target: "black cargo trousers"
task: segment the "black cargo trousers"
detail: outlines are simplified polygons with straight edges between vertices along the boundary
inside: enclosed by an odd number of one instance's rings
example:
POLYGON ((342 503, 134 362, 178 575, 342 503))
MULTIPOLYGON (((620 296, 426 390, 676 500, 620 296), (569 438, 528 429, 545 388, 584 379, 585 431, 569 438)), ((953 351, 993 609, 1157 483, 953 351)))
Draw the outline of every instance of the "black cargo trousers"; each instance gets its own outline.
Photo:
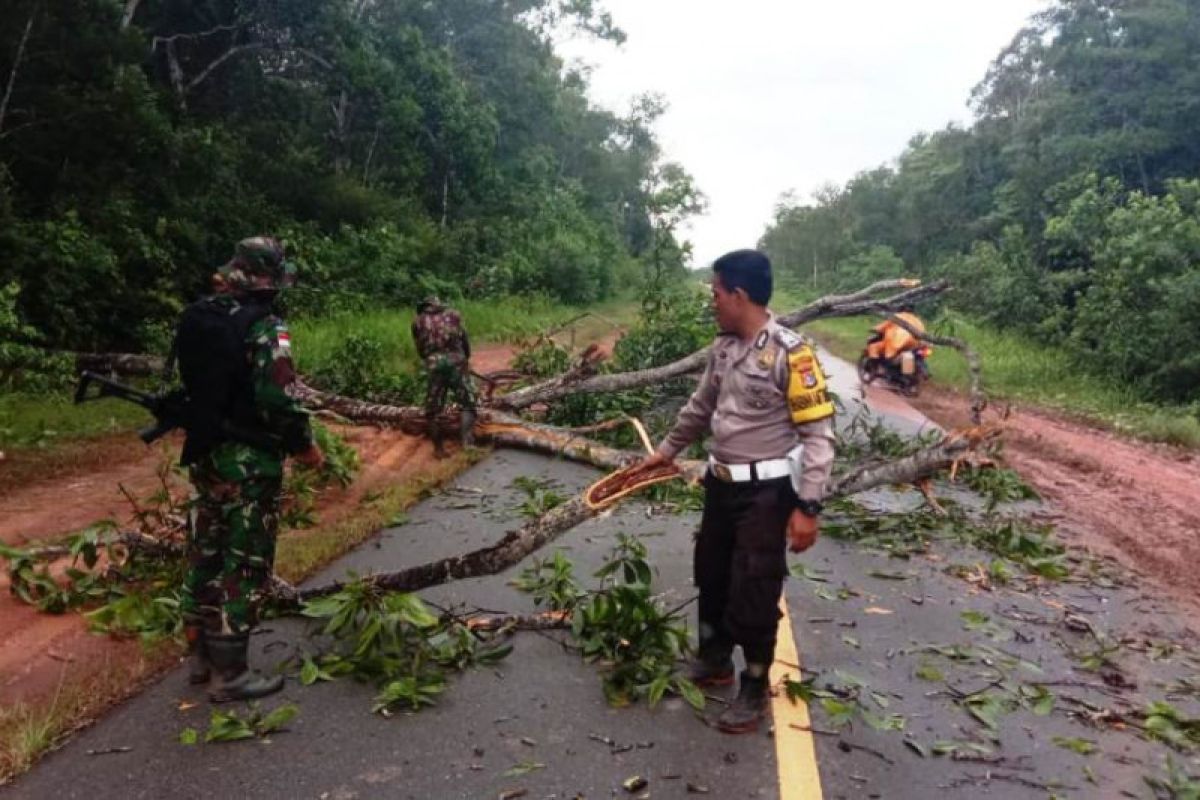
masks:
POLYGON ((724 481, 709 472, 704 478, 705 500, 701 524, 695 543, 694 581, 699 591, 699 618, 701 625, 701 649, 716 653, 741 644, 747 663, 769 666, 773 661, 783 582, 787 574, 786 549, 787 524, 794 506, 794 494, 789 477, 738 483, 724 481))

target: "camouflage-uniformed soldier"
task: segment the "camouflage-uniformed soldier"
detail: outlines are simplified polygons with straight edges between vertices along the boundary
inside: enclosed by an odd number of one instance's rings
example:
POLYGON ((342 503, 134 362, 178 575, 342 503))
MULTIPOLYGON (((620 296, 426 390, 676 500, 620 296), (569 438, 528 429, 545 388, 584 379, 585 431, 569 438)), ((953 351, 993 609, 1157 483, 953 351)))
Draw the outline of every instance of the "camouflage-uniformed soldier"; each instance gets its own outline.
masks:
POLYGON ((714 262, 713 305, 721 333, 713 344, 701 382, 656 453, 643 463, 649 466, 669 461, 711 427, 712 437, 702 522, 695 545, 694 576, 699 592, 699 653, 688 674, 700 686, 729 685, 734 681, 733 647, 741 644, 746 662, 737 698, 718 718, 718 727, 728 733, 755 731, 766 709, 768 672, 773 660, 782 588, 787 569, 785 548, 799 553, 815 543, 822 500, 834 457, 833 406, 827 393, 824 374, 810 343, 777 322, 766 307, 772 292, 770 262, 763 254, 747 249, 730 253, 714 262))
POLYGON ((291 392, 295 379, 289 330, 272 306, 278 291, 294 282, 294 271, 277 240, 258 236, 238 242, 233 259, 214 276, 213 287, 219 292, 193 303, 181 314, 174 345, 181 376, 197 414, 189 430, 181 456, 196 491, 192 506, 188 544, 189 568, 184 580, 181 602, 191 657, 190 682, 206 683, 213 667, 219 680, 209 693, 214 702, 262 697, 282 688, 282 676, 264 677, 248 670, 248 644, 259 601, 269 586, 274 560, 284 460, 289 453, 308 466, 319 467, 324 457, 313 441, 308 416, 291 392), (243 432, 236 440, 230 430, 243 432))
POLYGON ((435 296, 428 296, 418 305, 416 318, 412 324, 412 333, 417 350, 427 370, 428 386, 425 405, 427 429, 435 447, 435 454, 440 458, 446 455, 437 419, 450 394, 461 408, 461 441, 464 447, 474 445, 475 400, 469 376, 470 343, 458 311, 446 306, 435 296))

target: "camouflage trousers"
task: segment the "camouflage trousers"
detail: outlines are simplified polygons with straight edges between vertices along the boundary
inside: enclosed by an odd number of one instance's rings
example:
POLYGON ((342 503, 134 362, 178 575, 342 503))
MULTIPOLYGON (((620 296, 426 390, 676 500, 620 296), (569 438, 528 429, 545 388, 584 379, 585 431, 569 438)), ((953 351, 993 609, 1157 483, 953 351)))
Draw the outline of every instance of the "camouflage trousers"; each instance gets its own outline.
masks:
POLYGON ((469 378, 467 364, 446 356, 432 356, 427 360, 428 378, 428 385, 424 410, 427 420, 436 417, 445 407, 449 396, 465 410, 473 410, 475 406, 475 399, 472 385, 469 378))
POLYGON ((255 477, 228 481, 203 466, 192 469, 191 478, 197 494, 192 503, 187 549, 189 567, 184 580, 180 608, 185 616, 219 616, 223 633, 246 633, 255 623, 262 598, 269 588, 274 562, 282 481, 276 477, 255 477))

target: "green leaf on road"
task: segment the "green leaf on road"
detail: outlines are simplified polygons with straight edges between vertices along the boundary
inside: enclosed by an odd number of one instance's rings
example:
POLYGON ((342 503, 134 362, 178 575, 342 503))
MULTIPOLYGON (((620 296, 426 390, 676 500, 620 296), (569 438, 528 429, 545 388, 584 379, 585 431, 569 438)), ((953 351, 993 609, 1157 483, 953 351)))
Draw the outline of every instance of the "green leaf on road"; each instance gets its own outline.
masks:
POLYGON ((205 736, 205 742, 229 742, 255 738, 255 733, 249 722, 239 717, 236 712, 223 712, 214 710, 211 715, 209 728, 205 736))
POLYGON ((829 718, 830 723, 836 727, 842 727, 848 724, 853 720, 856 710, 856 705, 834 698, 822 698, 821 703, 822 708, 829 718))
POLYGON ((280 730, 297 716, 300 711, 299 707, 291 702, 273 710, 255 724, 255 729, 260 736, 280 730))
POLYGON ((1086 739, 1075 737, 1067 737, 1055 736, 1052 740, 1054 744, 1084 756, 1090 755, 1098 749, 1096 742, 1086 739))
POLYGON ((945 679, 943 673, 935 666, 926 662, 922 662, 915 671, 915 675, 918 679, 930 682, 943 682, 945 679))
POLYGON ((544 763, 529 761, 524 761, 515 765, 502 774, 506 778, 518 777, 529 773, 536 770, 540 770, 546 767, 544 763))

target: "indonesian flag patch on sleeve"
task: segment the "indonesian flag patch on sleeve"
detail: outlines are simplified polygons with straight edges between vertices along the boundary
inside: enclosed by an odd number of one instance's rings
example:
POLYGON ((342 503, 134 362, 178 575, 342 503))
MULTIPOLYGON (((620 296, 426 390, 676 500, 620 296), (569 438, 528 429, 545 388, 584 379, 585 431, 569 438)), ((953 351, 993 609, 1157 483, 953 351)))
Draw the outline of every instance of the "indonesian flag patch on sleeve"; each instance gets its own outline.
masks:
POLYGON ((278 344, 281 349, 290 350, 290 333, 286 330, 277 330, 277 338, 278 344))

